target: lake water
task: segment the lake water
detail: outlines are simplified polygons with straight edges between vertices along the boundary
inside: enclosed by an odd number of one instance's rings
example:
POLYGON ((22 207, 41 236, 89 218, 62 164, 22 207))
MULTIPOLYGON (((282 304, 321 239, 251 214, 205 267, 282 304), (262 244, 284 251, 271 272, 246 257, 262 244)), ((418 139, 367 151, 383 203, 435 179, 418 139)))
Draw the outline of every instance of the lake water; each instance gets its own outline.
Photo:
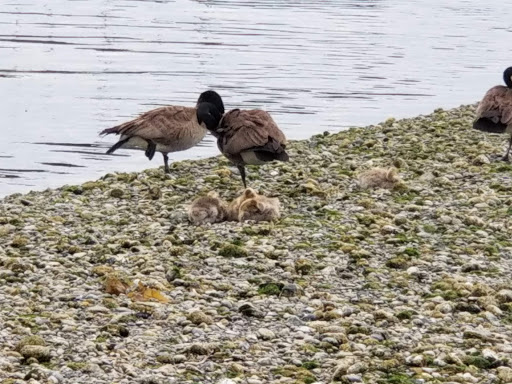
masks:
MULTIPOLYGON (((404 117, 429 112, 437 107, 452 107, 477 101, 490 86, 502 83, 502 71, 511 63, 509 52, 512 39, 512 8, 497 0, 326 0, 322 1, 284 0, 159 0, 4 0, 0 8, 0 133, 0 195, 77 183, 97 178, 109 171, 132 171, 162 165, 161 154, 149 162, 141 151, 119 150, 114 157, 103 154, 116 137, 99 138, 97 132, 130 119, 142 112, 164 104, 194 105, 199 93, 212 87, 222 95, 227 108, 263 108, 270 111, 289 139, 300 139, 325 131, 339 131, 347 127, 376 123, 391 116, 404 117)), ((170 156, 171 160, 202 157, 218 154, 211 135, 199 146, 170 156)))

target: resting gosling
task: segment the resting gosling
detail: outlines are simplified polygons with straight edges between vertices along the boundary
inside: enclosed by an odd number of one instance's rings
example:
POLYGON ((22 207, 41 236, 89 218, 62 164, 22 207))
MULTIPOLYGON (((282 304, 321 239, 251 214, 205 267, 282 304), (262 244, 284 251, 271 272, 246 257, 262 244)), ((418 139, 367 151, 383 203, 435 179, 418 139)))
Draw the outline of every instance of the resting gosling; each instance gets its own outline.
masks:
POLYGON ((247 188, 246 178, 245 165, 261 165, 274 160, 283 161, 289 161, 289 156, 285 150, 286 146, 286 137, 268 113, 262 110, 247 110, 233 109, 225 114, 217 127, 212 126, 207 127, 217 139, 217 144, 220 151, 239 169, 244 188, 247 188))
POLYGON ((169 106, 159 108, 149 111, 130 121, 114 127, 103 130, 100 135, 116 134, 121 136, 118 142, 111 147, 106 153, 111 154, 120 148, 140 148, 145 149, 145 155, 151 161, 156 151, 161 152, 163 156, 165 173, 169 173, 168 158, 168 153, 186 150, 198 144, 204 137, 208 130, 216 128, 224 112, 224 106, 221 97, 214 91, 209 90, 202 93, 199 97, 195 107, 169 106))
POLYGON ((505 70, 503 75, 506 86, 498 85, 489 89, 477 107, 475 119, 473 123, 473 128, 481 131, 493 133, 506 133, 511 134, 509 141, 508 149, 502 159, 504 161, 509 161, 509 155, 512 145, 512 66, 505 70))
POLYGON ((201 225, 207 223, 215 223, 223 221, 227 218, 227 203, 220 199, 218 193, 214 191, 210 191, 206 196, 199 197, 192 202, 188 209, 188 216, 190 221, 196 225, 201 225))
POLYGON ((359 186, 364 189, 371 188, 375 188, 392 189, 401 182, 400 178, 397 172, 397 169, 392 167, 388 169, 382 168, 373 168, 366 171, 360 174, 358 178, 359 186))
POLYGON ((271 198, 261 195, 257 196, 244 201, 239 208, 238 221, 242 222, 248 220, 259 222, 262 221, 272 221, 278 219, 280 216, 280 204, 278 198, 271 198))
POLYGON ((229 203, 228 208, 228 219, 231 221, 238 221, 239 211, 241 205, 247 200, 254 198, 259 195, 254 189, 250 188, 246 188, 242 194, 229 203))

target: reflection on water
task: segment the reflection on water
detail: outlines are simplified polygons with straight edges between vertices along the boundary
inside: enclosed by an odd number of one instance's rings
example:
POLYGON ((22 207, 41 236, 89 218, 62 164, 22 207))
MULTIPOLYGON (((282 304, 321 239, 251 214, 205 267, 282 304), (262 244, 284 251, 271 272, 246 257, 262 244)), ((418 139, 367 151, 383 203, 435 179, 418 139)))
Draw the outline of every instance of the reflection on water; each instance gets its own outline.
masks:
MULTIPOLYGON (((437 106, 450 107, 477 101, 490 86, 501 82, 501 73, 508 64, 504 48, 512 33, 512 9, 495 0, 402 1, 394 0, 329 0, 318 2, 299 0, 177 0, 170 1, 126 0, 61 0, 45 1, 27 0, 4 3, 0 12, 0 83, 3 96, 0 111, 4 138, 0 144, 0 195, 95 179, 106 172, 138 170, 162 165, 157 159, 149 163, 141 151, 121 150, 112 156, 103 154, 116 138, 98 138, 99 131, 127 120, 148 109, 167 104, 194 105, 199 93, 208 88, 219 90, 227 107, 262 108, 269 110, 289 138, 305 138, 322 131, 337 131, 350 126, 374 123, 391 116, 410 116, 430 111, 437 106)), ((201 146, 170 156, 174 160, 215 155, 217 151, 213 137, 207 136, 201 146)))

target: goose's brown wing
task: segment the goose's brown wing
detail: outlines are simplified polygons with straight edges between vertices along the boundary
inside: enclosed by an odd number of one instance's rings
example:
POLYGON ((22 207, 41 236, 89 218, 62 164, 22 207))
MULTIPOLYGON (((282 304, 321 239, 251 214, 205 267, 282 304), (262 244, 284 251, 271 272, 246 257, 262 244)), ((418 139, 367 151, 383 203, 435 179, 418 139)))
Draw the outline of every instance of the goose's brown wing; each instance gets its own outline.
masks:
POLYGON ((247 150, 260 148, 264 150, 273 151, 282 151, 286 144, 286 139, 284 135, 270 115, 266 112, 262 110, 242 110, 236 109, 226 113, 223 118, 220 124, 220 129, 225 133, 220 140, 221 151, 229 155, 237 155, 247 150))
POLYGON ((512 90, 504 86, 495 86, 488 91, 478 106, 476 112, 475 120, 483 118, 489 119, 494 123, 500 123, 506 126, 512 124, 512 90))
POLYGON ((198 125, 195 108, 178 106, 166 106, 149 111, 130 121, 102 131, 99 135, 110 134, 119 134, 128 137, 137 136, 148 140, 152 140, 163 144, 170 143, 180 139, 181 136, 194 129, 197 129, 198 125))

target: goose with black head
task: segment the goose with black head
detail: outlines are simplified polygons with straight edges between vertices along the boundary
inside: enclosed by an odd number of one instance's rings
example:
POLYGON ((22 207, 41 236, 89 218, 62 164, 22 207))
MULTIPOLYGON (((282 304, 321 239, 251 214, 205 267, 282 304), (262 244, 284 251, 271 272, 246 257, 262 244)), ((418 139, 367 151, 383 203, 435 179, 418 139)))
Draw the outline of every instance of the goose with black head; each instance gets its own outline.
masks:
POLYGON ((212 130, 217 127, 224 113, 224 105, 221 97, 217 92, 209 90, 202 93, 199 97, 195 107, 175 106, 168 106, 157 108, 142 114, 138 117, 128 122, 102 131, 100 135, 116 134, 121 136, 118 142, 113 145, 106 153, 110 154, 121 148, 133 148, 144 149, 146 157, 151 161, 156 151, 162 153, 164 160, 164 171, 169 174, 168 153, 186 150, 198 144, 204 137, 208 130, 212 130))
POLYGON ((504 72, 504 81, 506 86, 501 85, 495 86, 488 90, 484 97, 480 102, 477 108, 475 119, 473 123, 473 128, 483 132, 496 133, 506 133, 511 135, 509 142, 508 148, 502 159, 504 161, 509 161, 509 154, 512 147, 512 67, 508 67, 504 72))
POLYGON ((289 161, 289 156, 286 150, 286 137, 272 118, 268 112, 256 109, 250 110, 233 109, 224 114, 217 127, 213 129, 208 128, 216 138, 219 150, 239 169, 244 188, 247 188, 245 166, 248 165, 261 165, 275 160, 280 161, 289 161))

